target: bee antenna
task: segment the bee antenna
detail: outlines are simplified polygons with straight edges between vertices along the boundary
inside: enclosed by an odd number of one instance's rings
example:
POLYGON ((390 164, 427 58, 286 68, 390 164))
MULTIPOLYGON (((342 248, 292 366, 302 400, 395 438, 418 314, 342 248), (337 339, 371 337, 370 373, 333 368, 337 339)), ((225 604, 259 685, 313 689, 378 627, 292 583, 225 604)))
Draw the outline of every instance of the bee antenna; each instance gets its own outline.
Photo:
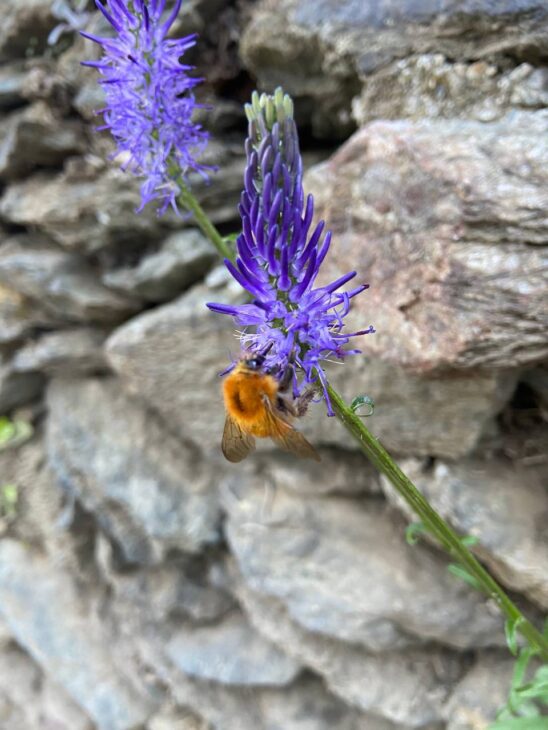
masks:
POLYGON ((263 364, 269 352, 272 348, 274 343, 272 342, 271 341, 261 353, 257 354, 256 359, 259 365, 263 364))

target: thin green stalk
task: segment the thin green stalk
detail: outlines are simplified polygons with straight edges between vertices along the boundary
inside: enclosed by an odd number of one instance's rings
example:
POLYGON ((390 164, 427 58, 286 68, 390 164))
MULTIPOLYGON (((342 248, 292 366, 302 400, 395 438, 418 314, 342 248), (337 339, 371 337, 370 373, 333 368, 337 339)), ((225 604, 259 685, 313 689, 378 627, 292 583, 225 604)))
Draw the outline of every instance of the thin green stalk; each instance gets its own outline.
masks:
POLYGON ((447 551, 463 565, 481 587, 485 594, 494 600, 500 609, 507 618, 545 660, 548 660, 548 640, 528 621, 498 584, 467 548, 459 537, 433 508, 413 483, 401 470, 377 439, 368 431, 359 415, 355 414, 342 398, 332 387, 328 386, 329 396, 336 415, 359 444, 361 449, 377 469, 387 477, 395 488, 419 517, 424 525, 440 542, 447 551))
POLYGON ((182 206, 193 213, 196 222, 204 234, 211 242, 215 247, 222 258, 234 259, 234 253, 227 244, 217 229, 211 222, 200 204, 190 190, 184 183, 180 183, 180 189, 179 200, 182 206))

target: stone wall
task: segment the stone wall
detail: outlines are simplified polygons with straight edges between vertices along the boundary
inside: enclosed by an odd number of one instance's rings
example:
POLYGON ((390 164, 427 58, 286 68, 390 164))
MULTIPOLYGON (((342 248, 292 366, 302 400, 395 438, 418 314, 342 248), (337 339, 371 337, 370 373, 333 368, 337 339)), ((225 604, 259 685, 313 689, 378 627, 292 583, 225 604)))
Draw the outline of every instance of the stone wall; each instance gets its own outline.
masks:
MULTIPOLYGON (((48 48, 46 37, 62 20, 64 2, 3 0, 0 53, 0 413, 33 425, 33 437, 0 451, 0 729, 5 730, 481 730, 504 702, 512 669, 500 617, 488 601, 448 573, 446 556, 425 542, 409 547, 403 533, 412 516, 350 443, 341 428, 316 404, 302 428, 323 455, 321 464, 300 463, 267 445, 240 466, 227 465, 219 451, 223 417, 218 376, 236 347, 230 324, 204 308, 205 300, 230 301, 239 296, 191 220, 136 212, 139 184, 107 162, 113 143, 93 130, 101 100, 94 73, 78 65, 95 50, 71 31, 48 48)), ((377 405, 368 423, 452 526, 479 539, 475 551, 537 622, 548 609, 547 461, 548 357, 546 290, 548 275, 548 8, 543 0, 374 2, 367 0, 186 0, 179 30, 202 34, 193 61, 208 80, 201 93, 215 106, 208 119, 213 137, 207 157, 220 168, 209 187, 197 182, 195 190, 215 222, 233 232, 243 169, 244 103, 255 86, 271 90, 280 82, 295 99, 308 169, 306 185, 335 236, 326 279, 353 269, 372 286, 350 313, 354 323, 379 330, 363 343, 364 354, 330 375, 347 397, 367 392, 377 405)), ((89 27, 100 31, 98 13, 90 13, 89 27)))

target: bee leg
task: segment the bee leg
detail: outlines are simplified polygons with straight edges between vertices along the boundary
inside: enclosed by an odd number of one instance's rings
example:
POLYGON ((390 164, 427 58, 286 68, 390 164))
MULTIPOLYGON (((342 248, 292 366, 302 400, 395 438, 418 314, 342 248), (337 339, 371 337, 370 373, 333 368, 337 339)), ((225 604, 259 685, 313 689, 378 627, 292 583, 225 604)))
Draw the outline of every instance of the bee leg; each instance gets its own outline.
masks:
POLYGON ((294 366, 291 361, 286 368, 284 373, 282 377, 279 382, 279 386, 278 391, 284 393, 288 391, 292 383, 294 375, 294 366))
POLYGON ((309 388, 296 399, 294 408, 296 412, 296 416, 300 418, 306 414, 308 407, 314 396, 316 392, 316 388, 313 386, 309 388))

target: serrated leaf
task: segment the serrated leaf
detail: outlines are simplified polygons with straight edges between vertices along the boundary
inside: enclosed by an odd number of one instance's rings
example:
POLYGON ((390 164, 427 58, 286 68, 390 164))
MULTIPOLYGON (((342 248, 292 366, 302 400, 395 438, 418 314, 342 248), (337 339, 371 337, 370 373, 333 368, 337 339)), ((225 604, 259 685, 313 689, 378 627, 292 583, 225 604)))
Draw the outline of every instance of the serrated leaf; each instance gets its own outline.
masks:
POLYGON ((405 536, 406 540, 409 545, 413 546, 417 544, 419 540, 421 535, 428 532, 428 530, 425 525, 421 522, 413 522, 408 525, 405 531, 405 536))
POLYGON ((468 572, 463 566, 453 563, 448 566, 448 571, 454 575, 470 585, 474 588, 478 590, 482 590, 482 586, 475 577, 468 572))

